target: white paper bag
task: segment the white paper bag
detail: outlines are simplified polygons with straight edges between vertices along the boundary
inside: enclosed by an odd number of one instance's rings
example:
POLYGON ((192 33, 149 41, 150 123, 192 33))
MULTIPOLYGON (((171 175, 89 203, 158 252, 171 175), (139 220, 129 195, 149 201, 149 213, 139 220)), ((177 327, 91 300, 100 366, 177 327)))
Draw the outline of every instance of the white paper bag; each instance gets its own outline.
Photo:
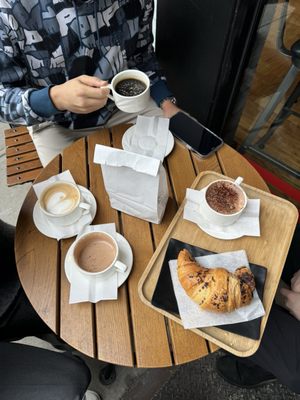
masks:
POLYGON ((168 188, 166 174, 165 170, 160 161, 157 159, 126 151, 96 144, 94 156, 94 162, 101 165, 105 188, 109 196, 111 207, 139 218, 155 223, 160 223, 163 216, 168 199, 168 188))

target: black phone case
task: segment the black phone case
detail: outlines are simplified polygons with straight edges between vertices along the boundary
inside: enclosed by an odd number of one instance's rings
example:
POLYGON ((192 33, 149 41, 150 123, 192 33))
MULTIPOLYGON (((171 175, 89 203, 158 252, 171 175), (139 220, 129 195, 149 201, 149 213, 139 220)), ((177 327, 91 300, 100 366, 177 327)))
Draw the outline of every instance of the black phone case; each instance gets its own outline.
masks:
POLYGON ((190 116, 182 112, 180 112, 171 117, 169 125, 169 129, 188 149, 193 151, 197 153, 200 157, 207 157, 215 151, 219 149, 223 144, 223 140, 218 136, 212 132, 190 116))
MULTIPOLYGON (((179 251, 185 248, 195 257, 207 255, 216 253, 179 241, 175 239, 171 238, 169 242, 168 246, 161 270, 153 296, 151 302, 154 306, 160 308, 173 314, 179 316, 178 306, 173 287, 168 261, 172 259, 177 259, 179 251)), ((261 318, 258 318, 251 321, 227 325, 218 326, 218 328, 256 340, 258 340, 260 336, 260 330, 261 318)), ((266 268, 252 263, 249 263, 250 268, 255 278, 257 292, 260 299, 263 300, 264 283, 266 278, 267 270, 266 268)))

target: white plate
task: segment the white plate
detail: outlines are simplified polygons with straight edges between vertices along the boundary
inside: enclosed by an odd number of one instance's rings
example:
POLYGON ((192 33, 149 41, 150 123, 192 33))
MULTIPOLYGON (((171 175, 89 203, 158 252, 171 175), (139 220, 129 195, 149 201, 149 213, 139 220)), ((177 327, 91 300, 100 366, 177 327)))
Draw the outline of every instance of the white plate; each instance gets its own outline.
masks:
MULTIPOLYGON (((133 263, 133 255, 132 250, 128 242, 125 237, 118 233, 116 233, 116 240, 118 244, 119 248, 119 261, 123 262, 127 266, 127 270, 123 273, 116 270, 118 281, 118 288, 125 282, 129 275, 131 271, 133 263)), ((70 274, 72 266, 70 255, 75 245, 75 241, 70 247, 66 255, 64 267, 65 267, 65 271, 67 278, 70 283, 70 278, 71 274, 70 274)), ((84 232, 92 231, 92 226, 90 230, 89 228, 91 227, 86 227, 84 232)), ((88 276, 82 273, 85 278, 88 276)), ((93 279, 92 276, 87 279, 93 279)), ((81 273, 78 269, 78 273, 81 274, 81 273)), ((101 229, 98 230, 101 231, 101 229)), ((105 279, 105 277, 102 278, 105 279)))
MULTIPOLYGON (((126 130, 122 138, 122 146, 124 150, 128 151, 132 151, 131 142, 132 138, 135 133, 135 125, 132 126, 126 130)), ((174 138, 171 132, 169 131, 168 135, 166 148, 165 157, 170 154, 174 146, 174 138)), ((155 142, 153 139, 153 143, 155 146, 155 142)), ((147 150, 151 150, 148 148, 147 146, 147 150)))
POLYGON ((78 184, 78 188, 79 188, 85 201, 91 205, 90 213, 90 217, 88 220, 83 217, 77 222, 68 226, 58 226, 48 221, 45 215, 41 212, 37 202, 36 203, 33 210, 33 220, 35 225, 40 232, 46 236, 57 239, 68 238, 72 237, 78 234, 82 229, 85 224, 90 224, 93 220, 96 214, 97 208, 96 200, 93 195, 89 190, 82 186, 78 184), (78 222, 83 218, 83 223, 78 222))

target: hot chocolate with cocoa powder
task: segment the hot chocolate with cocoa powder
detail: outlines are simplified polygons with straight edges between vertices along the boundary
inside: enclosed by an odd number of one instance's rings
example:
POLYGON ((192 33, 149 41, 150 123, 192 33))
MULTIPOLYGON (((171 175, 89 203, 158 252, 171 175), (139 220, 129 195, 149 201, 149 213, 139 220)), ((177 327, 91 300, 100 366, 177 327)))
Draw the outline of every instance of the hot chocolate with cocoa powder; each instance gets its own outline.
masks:
POLYGON ((245 203, 245 197, 242 191, 238 186, 233 183, 229 181, 216 181, 215 183, 211 184, 208 188, 206 192, 206 200, 209 206, 214 210, 219 213, 227 215, 236 213, 240 211, 244 207, 245 203))

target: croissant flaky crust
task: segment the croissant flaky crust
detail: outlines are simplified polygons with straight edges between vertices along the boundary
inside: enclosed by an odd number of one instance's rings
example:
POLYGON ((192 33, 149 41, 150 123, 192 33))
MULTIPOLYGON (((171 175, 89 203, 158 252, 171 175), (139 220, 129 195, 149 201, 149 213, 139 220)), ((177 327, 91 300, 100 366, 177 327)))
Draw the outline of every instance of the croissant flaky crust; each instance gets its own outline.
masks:
POLYGON ((252 272, 246 267, 237 268, 233 274, 224 268, 207 269, 197 263, 186 249, 182 249, 179 254, 177 261, 177 271, 179 280, 182 286, 190 298, 198 304, 203 309, 215 312, 230 312, 238 308, 249 304, 253 297, 253 292, 255 288, 255 281, 252 272))

